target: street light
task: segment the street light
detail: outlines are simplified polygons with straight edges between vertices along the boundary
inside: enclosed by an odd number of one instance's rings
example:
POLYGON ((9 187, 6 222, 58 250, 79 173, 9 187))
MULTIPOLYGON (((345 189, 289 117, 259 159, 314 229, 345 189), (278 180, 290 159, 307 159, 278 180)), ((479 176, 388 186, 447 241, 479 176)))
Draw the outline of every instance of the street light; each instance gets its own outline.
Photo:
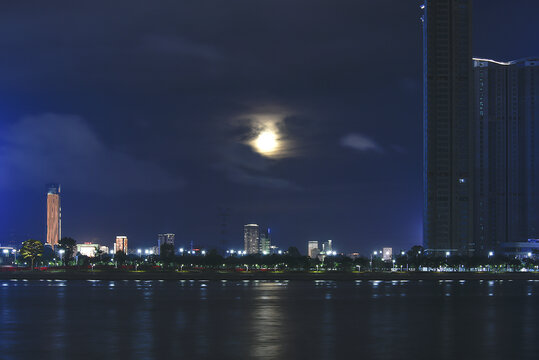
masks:
POLYGON ((527 254, 530 259, 532 256, 532 252, 528 252, 528 254, 527 254))
POLYGON ((3 249, 3 253, 6 255, 9 254, 9 250, 7 249, 3 249))
POLYGON ((141 249, 137 249, 137 253, 139 254, 139 257, 141 257, 142 250, 141 249))
POLYGON ((201 251, 202 255, 205 255, 207 253, 205 252, 207 251, 203 250, 201 251))
POLYGON ((493 256, 494 254, 494 252, 493 251, 489 251, 488 256, 489 258, 493 256))
POLYGON ((450 252, 448 250, 446 253, 446 257, 450 256, 450 252))

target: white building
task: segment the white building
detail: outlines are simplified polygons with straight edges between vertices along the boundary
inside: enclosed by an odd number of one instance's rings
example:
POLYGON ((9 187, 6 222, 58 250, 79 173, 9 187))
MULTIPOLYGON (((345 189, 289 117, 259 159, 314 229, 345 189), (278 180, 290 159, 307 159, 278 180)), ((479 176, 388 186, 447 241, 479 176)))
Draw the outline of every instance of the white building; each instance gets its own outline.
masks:
POLYGON ((308 244, 308 255, 310 258, 314 258, 318 257, 319 253, 320 253, 318 241, 309 241, 308 244))
POLYGON ((100 248, 99 244, 95 244, 88 242, 86 242, 82 244, 77 244, 76 247, 77 248, 76 252, 81 254, 82 255, 90 257, 94 257, 96 253, 100 248))
POLYGON ((384 247, 383 249, 382 256, 383 261, 391 261, 393 256, 392 252, 392 248, 388 247, 384 247))

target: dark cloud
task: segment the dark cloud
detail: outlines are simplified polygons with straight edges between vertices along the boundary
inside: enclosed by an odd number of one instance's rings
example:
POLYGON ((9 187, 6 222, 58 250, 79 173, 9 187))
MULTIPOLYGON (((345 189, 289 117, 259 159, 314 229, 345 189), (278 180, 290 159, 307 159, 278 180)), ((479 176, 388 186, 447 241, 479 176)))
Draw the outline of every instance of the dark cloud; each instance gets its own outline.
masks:
POLYGON ((3 144, 0 150, 0 167, 9 171, 10 176, 4 179, 4 183, 43 184, 49 182, 59 182, 76 190, 91 192, 111 194, 136 191, 151 192, 177 190, 185 183, 181 177, 172 175, 155 163, 126 154, 104 144, 100 138, 81 117, 73 115, 44 114, 36 116, 28 116, 6 128, 0 138, 3 144))

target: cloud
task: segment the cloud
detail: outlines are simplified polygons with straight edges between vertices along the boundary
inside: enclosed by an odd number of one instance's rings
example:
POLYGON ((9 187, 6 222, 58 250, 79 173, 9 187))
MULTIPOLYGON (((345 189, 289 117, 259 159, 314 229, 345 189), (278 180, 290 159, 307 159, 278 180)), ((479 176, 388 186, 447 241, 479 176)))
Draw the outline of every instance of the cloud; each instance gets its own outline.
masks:
POLYGON ((345 147, 349 147, 358 151, 376 151, 381 152, 384 150, 375 141, 361 134, 357 133, 353 133, 345 136, 340 140, 340 144, 345 147))
POLYGON ((221 154, 223 161, 213 167, 225 173, 228 179, 233 182, 241 184, 255 186, 263 188, 277 189, 300 190, 300 187, 287 180, 280 178, 267 175, 273 161, 269 160, 254 152, 246 144, 231 144, 225 146, 221 154))
POLYGON ((224 170, 229 180, 240 184, 256 186, 262 188, 296 190, 300 190, 299 187, 287 180, 279 178, 268 176, 265 174, 256 174, 246 169, 237 166, 229 165, 222 165, 220 169, 224 170))
POLYGON ((149 50, 167 54, 182 56, 188 56, 201 59, 210 60, 220 60, 222 57, 220 53, 214 48, 205 44, 193 42, 183 38, 166 36, 147 35, 142 38, 143 47, 149 50))
POLYGON ((122 192, 137 191, 149 192, 175 190, 184 184, 183 178, 171 174, 158 165, 149 161, 137 158, 107 146, 81 117, 73 115, 44 114, 26 117, 0 132, 0 168, 7 170, 0 179, 0 183, 7 184, 22 183, 33 186, 50 182, 58 182, 69 188, 84 191, 110 194, 122 192))

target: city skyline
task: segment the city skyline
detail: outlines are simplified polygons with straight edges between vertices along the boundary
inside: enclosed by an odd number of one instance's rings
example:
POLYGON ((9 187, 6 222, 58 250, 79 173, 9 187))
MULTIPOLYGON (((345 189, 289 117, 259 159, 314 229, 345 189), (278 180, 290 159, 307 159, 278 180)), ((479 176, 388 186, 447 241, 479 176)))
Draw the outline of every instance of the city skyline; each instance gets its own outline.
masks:
MULTIPOLYGON (((270 225, 277 245, 292 245, 304 251, 306 241, 334 239, 344 252, 357 251, 365 253, 383 243, 400 249, 422 244, 421 123, 422 45, 419 3, 395 2, 389 5, 359 3, 346 6, 309 3, 309 10, 300 18, 290 15, 308 5, 302 2, 283 12, 276 5, 264 4, 264 13, 275 11, 273 17, 259 18, 259 10, 249 6, 236 14, 231 9, 230 20, 204 18, 202 6, 191 5, 182 13, 200 18, 204 27, 171 31, 165 19, 154 29, 132 30, 130 21, 139 18, 135 9, 128 10, 119 22, 105 23, 112 44, 119 44, 114 27, 131 34, 133 44, 113 52, 96 30, 85 34, 64 31, 74 24, 92 21, 91 11, 81 13, 75 9, 60 23, 54 13, 45 12, 40 32, 27 26, 30 21, 18 4, 13 4, 11 16, 18 18, 29 47, 39 49, 44 62, 24 63, 28 56, 15 40, 4 45, 12 61, 0 87, 3 109, 0 164, 5 170, 0 178, 3 200, 0 210, 0 244, 34 238, 46 241, 43 184, 52 181, 62 183, 63 233, 82 242, 112 243, 116 234, 126 233, 134 247, 155 246, 155 235, 165 230, 175 233, 177 241, 200 243, 208 248, 221 247, 219 207, 229 208, 225 249, 241 243, 243 225, 250 222, 270 225), (76 53, 58 57, 72 36, 100 60, 98 66, 76 53), (236 33, 237 21, 247 26, 253 21, 257 23, 256 38, 236 33), (41 39, 56 39, 48 53, 40 47, 41 39), (296 34, 302 45, 296 52, 287 34, 296 34), (107 79, 99 75, 101 66, 113 69, 107 79), (223 28, 234 34, 225 41, 219 35, 223 28), (319 25, 325 30, 325 38, 315 32, 319 25), (154 58, 160 59, 158 66, 149 66, 154 58), (121 53, 138 54, 126 60, 121 53), (246 76, 233 77, 243 68, 246 76), (80 65, 85 71, 69 72, 80 65), (13 74, 34 74, 30 77, 18 77, 13 74)), ((499 1, 474 1, 474 56, 504 61, 538 55, 528 34, 533 34, 533 22, 525 20, 537 11, 537 3, 519 0, 518 6, 499 1)))

